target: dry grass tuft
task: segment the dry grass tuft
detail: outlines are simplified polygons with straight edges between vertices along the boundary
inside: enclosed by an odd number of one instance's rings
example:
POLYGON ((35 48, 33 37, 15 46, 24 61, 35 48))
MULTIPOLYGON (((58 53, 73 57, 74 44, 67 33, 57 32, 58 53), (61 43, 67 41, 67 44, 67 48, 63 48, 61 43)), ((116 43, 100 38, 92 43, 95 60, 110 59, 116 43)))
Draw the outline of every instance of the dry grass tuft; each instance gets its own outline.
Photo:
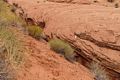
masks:
POLYGON ((17 26, 21 26, 25 24, 24 22, 20 17, 16 16, 16 14, 11 11, 13 8, 13 6, 8 5, 8 4, 1 0, 0 1, 0 6, 1 4, 0 9, 0 19, 2 19, 9 25, 17 26))
POLYGON ((22 24, 22 22, 20 18, 15 15, 15 13, 11 12, 11 6, 6 3, 2 0, 0 0, 0 80, 16 80, 15 77, 15 73, 14 73, 16 69, 17 67, 18 69, 18 65, 19 67, 21 63, 22 64, 24 59, 23 52, 24 51, 23 47, 22 42, 19 41, 17 36, 12 30, 10 27, 13 26, 20 26, 17 24, 22 24))
POLYGON ((0 27, 0 37, 4 43, 6 49, 8 54, 7 55, 10 61, 12 61, 12 63, 19 64, 22 62, 23 55, 22 54, 23 49, 21 44, 22 44, 17 38, 15 34, 14 36, 14 34, 9 28, 5 27, 0 27))
POLYGON ((7 51, 7 55, 9 59, 11 62, 12 63, 19 64, 21 63, 23 58, 23 53, 22 55, 23 48, 22 43, 16 38, 18 38, 15 34, 9 27, 13 26, 17 25, 15 26, 21 26, 17 24, 23 24, 23 20, 14 13, 11 11, 12 6, 11 6, 2 0, 0 0, 0 6, 1 4, 0 9, 0 39, 2 40, 7 51))
POLYGON ((92 62, 90 66, 91 70, 91 71, 93 74, 96 80, 110 80, 105 69, 100 65, 98 64, 100 63, 92 62))

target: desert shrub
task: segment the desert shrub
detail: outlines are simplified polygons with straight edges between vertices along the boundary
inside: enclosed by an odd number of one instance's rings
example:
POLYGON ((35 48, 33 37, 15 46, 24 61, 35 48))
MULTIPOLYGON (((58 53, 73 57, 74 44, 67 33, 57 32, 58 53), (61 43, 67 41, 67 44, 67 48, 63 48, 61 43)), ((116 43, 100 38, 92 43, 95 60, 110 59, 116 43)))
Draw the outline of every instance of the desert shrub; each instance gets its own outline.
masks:
POLYGON ((43 33, 43 30, 38 26, 32 25, 34 26, 28 26, 27 29, 28 27, 28 31, 29 35, 37 39, 40 39, 43 33))
POLYGON ((19 26, 23 26, 21 25, 25 24, 21 18, 16 16, 14 13, 7 11, 9 12, 3 12, 5 11, 1 12, 0 13, 0 18, 5 20, 6 22, 6 24, 10 25, 19 26))
POLYGON ((11 13, 11 6, 3 1, 4 0, 0 0, 0 6, 1 4, 0 9, 0 39, 2 40, 7 51, 7 55, 10 61, 12 61, 12 63, 16 63, 17 64, 21 63, 23 58, 22 53, 23 52, 21 52, 23 48, 22 47, 21 43, 17 38, 17 37, 13 31, 9 29, 11 28, 9 28, 12 24, 16 24, 20 23, 22 24, 21 20, 22 22, 22 19, 21 18, 16 16, 12 11, 11 13))
POLYGON ((6 22, 6 24, 17 26, 17 25, 20 26, 24 25, 25 23, 20 17, 16 16, 17 15, 10 10, 13 10, 13 6, 11 6, 3 1, 4 0, 0 0, 0 6, 1 4, 0 9, 0 19, 4 19, 6 22))
POLYGON ((51 49, 58 53, 60 53, 64 55, 66 59, 70 60, 71 62, 74 58, 74 49, 72 49, 72 47, 67 43, 59 39, 53 39, 49 41, 50 47, 51 49))
POLYGON ((93 61, 90 66, 91 70, 91 71, 93 74, 96 80, 110 80, 107 74, 107 73, 104 68, 100 65, 98 65, 100 64, 93 61))
POLYGON ((15 34, 14 36, 14 33, 8 28, 4 26, 2 28, 0 25, 0 38, 4 43, 5 47, 7 51, 7 55, 10 61, 12 61, 13 65, 15 63, 16 64, 20 64, 22 62, 23 58, 22 50, 23 52, 22 44, 17 38, 15 34))
POLYGON ((0 49, 0 80, 16 80, 15 77, 16 79, 15 74, 16 76, 15 70, 22 62, 23 64, 23 59, 24 59, 22 51, 23 51, 21 43, 10 29, 4 26, 2 26, 4 27, 0 26, 0 40, 1 38, 0 43, 1 41, 0 46, 1 44, 0 49))
POLYGON ((6 3, 2 1, 4 0, 0 0, 0 80, 16 80, 15 77, 14 71, 16 71, 13 69, 18 68, 18 64, 19 66, 22 62, 23 64, 23 59, 24 59, 23 55, 22 51, 23 53, 23 47, 21 43, 17 38, 17 37, 13 31, 9 28, 11 25, 21 23, 20 20, 20 18, 15 15, 15 14, 10 11, 10 6, 6 3))

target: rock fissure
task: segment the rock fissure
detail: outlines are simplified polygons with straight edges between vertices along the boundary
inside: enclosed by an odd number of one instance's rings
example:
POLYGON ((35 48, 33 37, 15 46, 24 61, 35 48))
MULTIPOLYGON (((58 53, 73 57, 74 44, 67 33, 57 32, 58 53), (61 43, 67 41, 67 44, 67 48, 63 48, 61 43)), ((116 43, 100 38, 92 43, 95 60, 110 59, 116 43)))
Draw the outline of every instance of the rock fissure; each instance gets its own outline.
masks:
POLYGON ((85 33, 79 33, 81 34, 75 33, 74 34, 81 39, 90 41, 91 42, 100 47, 108 48, 111 49, 115 50, 120 51, 120 46, 106 42, 104 42, 98 41, 93 38, 89 35, 85 33))
MULTIPOLYGON (((120 77, 119 74, 120 74, 118 70, 119 70, 120 63, 119 65, 119 63, 113 64, 115 62, 113 61, 108 57, 105 55, 103 53, 101 58, 99 54, 98 56, 95 52, 93 54, 93 51, 86 49, 88 48, 84 46, 85 48, 85 49, 80 46, 75 44, 76 41, 69 39, 67 36, 63 35, 55 35, 56 37, 67 42, 75 49, 75 53, 80 57, 77 58, 80 58, 80 61, 77 62, 79 62, 86 67, 89 68, 89 66, 92 61, 99 62, 100 62, 103 67, 111 74, 108 74, 112 77, 120 78, 118 77, 120 77)), ((97 52, 100 54, 102 53, 97 52)), ((81 43, 83 42, 81 41, 80 41, 81 43)))

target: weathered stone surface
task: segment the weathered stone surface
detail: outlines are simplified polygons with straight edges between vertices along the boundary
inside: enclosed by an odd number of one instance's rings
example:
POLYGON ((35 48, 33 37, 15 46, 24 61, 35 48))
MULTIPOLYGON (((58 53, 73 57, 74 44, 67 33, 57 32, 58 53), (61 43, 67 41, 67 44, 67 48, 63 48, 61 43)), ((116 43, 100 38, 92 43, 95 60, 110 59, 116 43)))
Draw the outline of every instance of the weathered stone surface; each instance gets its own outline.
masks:
POLYGON ((27 17, 33 18, 32 19, 36 22, 43 22, 43 20, 46 24, 45 28, 44 29, 45 34, 51 37, 58 37, 62 39, 67 40, 76 50, 77 54, 81 55, 82 57, 88 61, 90 61, 95 58, 110 72, 110 75, 114 78, 118 78, 115 80, 119 80, 120 78, 120 26, 120 13, 119 8, 107 7, 95 5, 84 5, 60 3, 49 2, 45 2, 37 3, 37 0, 31 1, 11 0, 9 0, 11 3, 14 2, 18 3, 23 9, 27 15, 27 17))

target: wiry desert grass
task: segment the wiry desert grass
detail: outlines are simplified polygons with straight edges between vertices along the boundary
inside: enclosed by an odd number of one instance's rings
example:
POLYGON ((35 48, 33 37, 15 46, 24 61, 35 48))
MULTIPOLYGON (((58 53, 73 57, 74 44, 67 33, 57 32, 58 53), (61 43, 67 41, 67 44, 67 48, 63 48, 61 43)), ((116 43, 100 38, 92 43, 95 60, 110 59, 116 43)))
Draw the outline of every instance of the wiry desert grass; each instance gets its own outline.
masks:
POLYGON ((4 26, 5 27, 0 27, 0 37, 4 43, 5 47, 7 51, 7 55, 9 60, 14 64, 18 64, 17 65, 21 63, 23 58, 23 54, 22 50, 23 52, 22 44, 17 38, 15 34, 16 33, 14 33, 8 28, 4 26))
POLYGON ((110 79, 105 69, 98 63, 93 61, 90 66, 91 71, 93 74, 95 78, 95 80, 110 80, 110 79))
POLYGON ((4 43, 1 45, 0 43, 0 80, 16 80, 15 78, 15 74, 14 74, 16 70, 18 67, 19 66, 23 63, 24 63, 24 56, 23 54, 24 48, 22 44, 23 44, 19 39, 19 38, 16 34, 11 28, 13 28, 10 26, 21 26, 23 24, 21 18, 18 17, 18 15, 17 17, 15 13, 11 12, 11 6, 6 3, 2 0, 0 0, 0 42, 4 43))
POLYGON ((14 26, 12 25, 20 26, 17 24, 22 24, 22 22, 21 18, 15 15, 15 13, 11 12, 11 6, 6 3, 2 0, 0 0, 0 6, 1 4, 0 11, 0 40, 1 38, 4 43, 5 47, 7 51, 7 55, 10 61, 12 61, 12 63, 19 64, 21 63, 23 55, 22 57, 22 48, 23 50, 21 43, 18 39, 18 38, 15 34, 9 27, 14 26))

